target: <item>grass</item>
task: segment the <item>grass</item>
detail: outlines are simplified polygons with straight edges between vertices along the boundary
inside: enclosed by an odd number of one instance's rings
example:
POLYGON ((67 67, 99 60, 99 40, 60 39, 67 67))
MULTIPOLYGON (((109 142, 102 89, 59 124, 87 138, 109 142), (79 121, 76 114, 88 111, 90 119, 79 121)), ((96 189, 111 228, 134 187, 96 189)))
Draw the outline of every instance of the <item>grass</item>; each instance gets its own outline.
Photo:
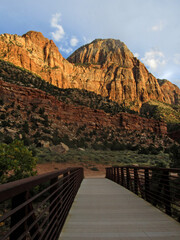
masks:
POLYGON ((43 148, 38 148, 36 151, 36 156, 38 157, 39 161, 38 163, 54 162, 65 163, 80 163, 93 164, 116 165, 126 165, 137 164, 145 166, 156 166, 169 167, 170 162, 169 155, 165 153, 161 152, 157 155, 151 155, 139 154, 137 153, 139 152, 126 150, 122 151, 112 151, 108 150, 106 151, 102 151, 100 150, 96 151, 92 149, 86 149, 85 151, 81 151, 77 149, 71 149, 67 152, 63 154, 59 154, 55 152, 51 152, 49 149, 43 148))

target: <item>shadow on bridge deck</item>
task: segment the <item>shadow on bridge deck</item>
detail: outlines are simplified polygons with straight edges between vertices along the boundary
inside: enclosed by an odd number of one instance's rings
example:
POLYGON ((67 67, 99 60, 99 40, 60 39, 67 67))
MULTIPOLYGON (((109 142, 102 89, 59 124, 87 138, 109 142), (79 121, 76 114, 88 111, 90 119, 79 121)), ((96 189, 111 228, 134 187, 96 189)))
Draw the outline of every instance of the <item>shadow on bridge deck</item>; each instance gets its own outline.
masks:
POLYGON ((123 240, 143 240, 147 239, 160 240, 180 240, 180 224, 164 213, 154 207, 150 204, 119 185, 107 179, 100 179, 84 179, 69 214, 61 234, 59 240, 93 240, 91 239, 102 240, 114 239, 123 240))

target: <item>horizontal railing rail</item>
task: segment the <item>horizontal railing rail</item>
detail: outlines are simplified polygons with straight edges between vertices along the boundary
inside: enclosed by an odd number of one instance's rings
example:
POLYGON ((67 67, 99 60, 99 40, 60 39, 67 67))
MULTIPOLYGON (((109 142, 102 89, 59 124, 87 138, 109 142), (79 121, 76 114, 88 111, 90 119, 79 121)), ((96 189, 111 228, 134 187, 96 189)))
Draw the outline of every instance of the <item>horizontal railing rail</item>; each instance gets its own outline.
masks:
POLYGON ((0 185, 0 240, 41 240, 57 240, 59 236, 66 218, 82 181, 84 177, 83 168, 68 168, 68 169, 57 171, 23 179, 5 184, 0 185))
POLYGON ((126 166, 119 167, 112 167, 106 168, 106 178, 107 178, 119 184, 128 189, 160 209, 180 222, 180 169, 148 167, 126 166))

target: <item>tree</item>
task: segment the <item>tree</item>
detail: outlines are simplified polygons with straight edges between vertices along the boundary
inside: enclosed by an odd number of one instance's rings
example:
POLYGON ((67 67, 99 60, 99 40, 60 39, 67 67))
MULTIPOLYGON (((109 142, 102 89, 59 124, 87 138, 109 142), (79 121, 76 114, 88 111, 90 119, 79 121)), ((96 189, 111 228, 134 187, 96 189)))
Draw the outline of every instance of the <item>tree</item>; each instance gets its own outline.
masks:
POLYGON ((22 127, 23 127, 23 131, 27 134, 29 133, 29 125, 27 121, 25 121, 22 127))
POLYGON ((3 144, 5 143, 0 144, 0 183, 5 183, 16 180, 35 175, 37 173, 34 169, 36 165, 37 161, 37 158, 33 157, 32 152, 26 147, 24 145, 23 141, 15 140, 12 143, 8 144, 3 144))
POLYGON ((174 168, 180 168, 180 149, 179 145, 174 144, 174 145, 171 146, 170 151, 170 156, 171 162, 170 166, 174 168))

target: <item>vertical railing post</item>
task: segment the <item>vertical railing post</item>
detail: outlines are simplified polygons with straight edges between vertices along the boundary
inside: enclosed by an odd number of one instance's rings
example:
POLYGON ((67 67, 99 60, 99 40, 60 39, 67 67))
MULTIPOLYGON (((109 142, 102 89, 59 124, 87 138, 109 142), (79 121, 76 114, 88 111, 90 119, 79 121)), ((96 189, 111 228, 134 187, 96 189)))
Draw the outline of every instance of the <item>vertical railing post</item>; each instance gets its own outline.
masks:
POLYGON ((111 166, 110 170, 110 174, 111 178, 110 178, 113 182, 113 168, 111 166))
POLYGON ((106 168, 106 174, 105 178, 108 178, 108 168, 106 168))
POLYGON ((171 216, 172 212, 171 214, 171 195, 170 191, 169 172, 170 171, 167 170, 163 171, 163 178, 164 182, 163 180, 164 190, 164 195, 163 199, 164 199, 165 210, 167 214, 171 216))
POLYGON ((115 181, 116 176, 115 171, 115 167, 113 167, 112 170, 113 179, 111 180, 115 181))
POLYGON ((120 181, 119 168, 120 167, 117 167, 117 182, 119 185, 120 181))
POLYGON ((130 189, 130 178, 129 167, 126 167, 126 179, 127 189, 130 189))
POLYGON ((51 195, 50 199, 49 216, 49 222, 54 218, 53 222, 51 223, 49 224, 49 228, 48 232, 52 227, 54 221, 55 222, 56 220, 56 223, 54 227, 54 229, 57 227, 58 223, 58 213, 59 209, 57 208, 60 208, 60 201, 57 199, 55 202, 54 199, 58 196, 58 192, 54 193, 57 189, 58 188, 58 184, 55 184, 55 183, 59 182, 58 181, 58 177, 56 177, 52 179, 51 178, 50 185, 54 184, 56 185, 54 186, 50 189, 50 196, 52 193, 52 197, 51 195), (55 205, 58 204, 57 206, 55 205), (56 216, 55 218, 53 217, 56 216))
POLYGON ((145 177, 145 197, 146 201, 150 202, 150 191, 149 193, 150 189, 149 176, 149 169, 145 169, 145 173, 144 171, 145 177))
POLYGON ((124 169, 125 168, 121 167, 121 185, 124 186, 124 169))
POLYGON ((66 195, 68 191, 67 184, 68 186, 68 179, 69 181, 68 176, 68 171, 64 173, 63 176, 63 195, 62 193, 63 197, 63 203, 64 205, 64 201, 66 197, 66 195))
POLYGON ((77 177, 79 177, 75 175, 75 171, 74 170, 70 170, 70 180, 71 178, 70 183, 70 189, 72 186, 73 190, 73 196, 74 198, 76 194, 77 184, 77 177))
POLYGON ((137 168, 134 168, 134 193, 138 195, 138 172, 137 168))
POLYGON ((106 176, 109 180, 110 178, 110 168, 106 168, 106 174, 107 174, 106 176))
MULTIPOLYGON (((17 222, 21 221, 21 219, 25 217, 27 212, 27 206, 25 206, 11 216, 11 220, 10 227, 12 228, 17 222)), ((24 203, 27 199, 28 195, 28 192, 24 192, 18 195, 13 197, 12 200, 12 209, 13 209, 24 203)), ((11 240, 15 240, 19 238, 25 231, 26 233, 26 227, 27 223, 26 221, 20 225, 16 230, 12 232, 9 239, 11 240)), ((21 240, 26 240, 26 237, 25 237, 21 240)))

